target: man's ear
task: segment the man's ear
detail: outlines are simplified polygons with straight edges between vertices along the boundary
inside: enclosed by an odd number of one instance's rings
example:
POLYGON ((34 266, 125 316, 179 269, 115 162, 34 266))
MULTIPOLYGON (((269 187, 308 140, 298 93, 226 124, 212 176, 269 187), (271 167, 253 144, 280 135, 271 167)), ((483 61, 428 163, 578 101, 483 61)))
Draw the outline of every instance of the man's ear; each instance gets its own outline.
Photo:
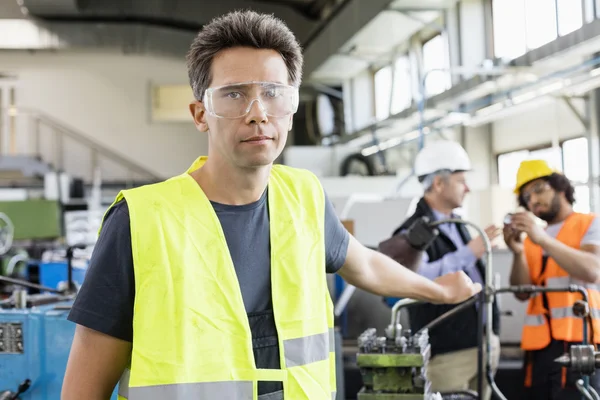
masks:
POLYGON ((189 104, 189 108, 195 124, 196 128, 201 132, 208 132, 208 125, 206 119, 206 110, 203 103, 199 101, 195 100, 189 104))
POLYGON ((291 114, 290 117, 289 126, 288 131, 291 131, 293 126, 293 118, 294 114, 291 114))

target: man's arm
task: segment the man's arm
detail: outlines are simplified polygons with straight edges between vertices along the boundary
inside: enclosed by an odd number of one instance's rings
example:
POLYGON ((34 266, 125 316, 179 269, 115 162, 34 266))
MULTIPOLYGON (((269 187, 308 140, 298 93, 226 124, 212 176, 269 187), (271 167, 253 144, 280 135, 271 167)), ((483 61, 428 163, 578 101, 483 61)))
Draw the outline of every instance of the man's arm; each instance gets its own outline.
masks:
POLYGON ((476 256, 468 246, 464 246, 457 250, 446 254, 441 258, 435 261, 429 262, 427 253, 424 251, 423 258, 423 262, 418 266, 417 273, 432 280, 440 276, 450 273, 454 273, 473 266, 477 260, 476 256))
POLYGON ((574 278, 590 283, 596 283, 600 282, 600 247, 596 245, 584 245, 579 249, 573 248, 565 244, 550 236, 545 236, 539 244, 556 263, 574 278))
POLYGON ((552 259, 571 276, 582 281, 592 283, 596 283, 600 281, 600 247, 597 243, 600 241, 596 238, 590 236, 600 236, 600 232, 594 224, 598 224, 597 219, 592 223, 584 240, 581 245, 580 249, 573 248, 565 244, 550 236, 543 228, 536 224, 531 214, 527 213, 518 213, 513 215, 511 224, 518 230, 526 232, 530 240, 541 246, 552 259))
POLYGON ((123 341, 88 328, 81 325, 77 325, 72 345, 62 389, 61 400, 76 400, 80 399, 99 400, 109 400, 112 393, 124 370, 129 363, 132 346, 131 342, 123 341))
POLYGON ((135 287, 127 206, 124 202, 115 206, 108 214, 95 247, 85 279, 69 315, 68 319, 77 324, 62 389, 61 400, 108 400, 130 359, 131 351, 134 291, 135 287))
POLYGON ((462 302, 481 290, 481 286, 473 283, 463 271, 444 275, 433 281, 411 271, 383 254, 369 249, 359 243, 351 234, 344 265, 338 272, 345 281, 359 288, 381 296, 410 298, 438 304, 462 302))

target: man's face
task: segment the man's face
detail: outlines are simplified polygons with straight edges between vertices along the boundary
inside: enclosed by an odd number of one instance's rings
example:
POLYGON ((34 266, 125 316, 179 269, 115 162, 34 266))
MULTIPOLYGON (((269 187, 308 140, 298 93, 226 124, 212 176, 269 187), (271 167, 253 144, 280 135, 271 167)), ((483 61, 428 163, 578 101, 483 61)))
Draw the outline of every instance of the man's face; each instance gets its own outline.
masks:
POLYGON ((263 86, 250 84, 216 89, 228 85, 252 82, 265 82, 288 85, 288 70, 282 58, 275 50, 244 48, 233 48, 220 51, 214 58, 212 64, 212 80, 209 86, 209 91, 212 87, 211 101, 204 97, 203 102, 194 102, 190 106, 197 128, 209 134, 209 158, 216 157, 238 168, 254 168, 269 165, 280 155, 286 143, 288 132, 291 128, 293 115, 273 116, 267 103, 276 93, 263 86), (242 114, 249 108, 246 115, 226 118, 222 117, 229 104, 246 104, 239 108, 242 114), (211 115, 207 110, 207 106, 212 106, 211 111, 217 112, 220 116, 211 115))
POLYGON ((466 195, 470 190, 466 182, 466 177, 464 172, 456 172, 449 175, 446 180, 441 182, 440 190, 440 194, 447 205, 451 208, 457 208, 462 206, 466 195))
POLYGON ((528 210, 532 212, 535 216, 548 222, 552 221, 560 211, 560 198, 558 194, 549 184, 545 179, 538 179, 528 183, 521 188, 520 194, 528 210))

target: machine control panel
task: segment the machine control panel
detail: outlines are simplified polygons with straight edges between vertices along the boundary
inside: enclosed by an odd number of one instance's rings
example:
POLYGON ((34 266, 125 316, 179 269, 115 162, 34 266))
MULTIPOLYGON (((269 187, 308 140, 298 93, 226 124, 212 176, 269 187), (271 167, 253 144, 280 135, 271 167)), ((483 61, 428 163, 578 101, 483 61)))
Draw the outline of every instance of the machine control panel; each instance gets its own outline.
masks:
POLYGON ((0 354, 24 354, 24 341, 23 328, 22 323, 10 323, 0 323, 0 354))

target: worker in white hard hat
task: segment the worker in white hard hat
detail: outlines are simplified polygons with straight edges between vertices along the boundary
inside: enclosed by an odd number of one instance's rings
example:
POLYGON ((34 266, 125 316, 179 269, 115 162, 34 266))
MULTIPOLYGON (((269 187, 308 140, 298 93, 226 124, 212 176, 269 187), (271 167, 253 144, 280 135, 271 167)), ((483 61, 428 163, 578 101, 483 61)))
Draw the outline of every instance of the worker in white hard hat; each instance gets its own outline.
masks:
MULTIPOLYGON (((467 184, 465 173, 471 169, 471 162, 466 152, 459 143, 447 140, 438 140, 427 145, 417 155, 414 166, 414 171, 424 188, 424 195, 418 202, 415 213, 404 222, 394 233, 394 236, 406 230, 416 219, 426 216, 433 220, 441 220, 449 218, 459 218, 452 211, 462 206, 466 195, 470 190, 467 184)), ((477 304, 430 330, 431 357, 427 370, 427 376, 431 383, 432 391, 451 392, 463 390, 477 390, 478 385, 477 362, 478 329, 477 304)), ((485 250, 483 238, 479 237, 472 239, 464 224, 448 223, 439 226, 439 235, 424 253, 424 258, 416 272, 432 280, 451 271, 464 271, 474 281, 481 283, 485 282, 484 257, 485 250)), ((409 312, 410 325, 413 332, 420 329, 454 307, 428 304, 410 307, 409 312)), ((491 362, 494 374, 497 368, 499 357, 499 313, 494 305, 493 314, 493 332, 484 332, 491 335, 491 362)), ((491 225, 484 230, 491 241, 502 233, 501 228, 491 225)), ((491 395, 489 387, 485 381, 481 399, 489 399, 491 395)))

